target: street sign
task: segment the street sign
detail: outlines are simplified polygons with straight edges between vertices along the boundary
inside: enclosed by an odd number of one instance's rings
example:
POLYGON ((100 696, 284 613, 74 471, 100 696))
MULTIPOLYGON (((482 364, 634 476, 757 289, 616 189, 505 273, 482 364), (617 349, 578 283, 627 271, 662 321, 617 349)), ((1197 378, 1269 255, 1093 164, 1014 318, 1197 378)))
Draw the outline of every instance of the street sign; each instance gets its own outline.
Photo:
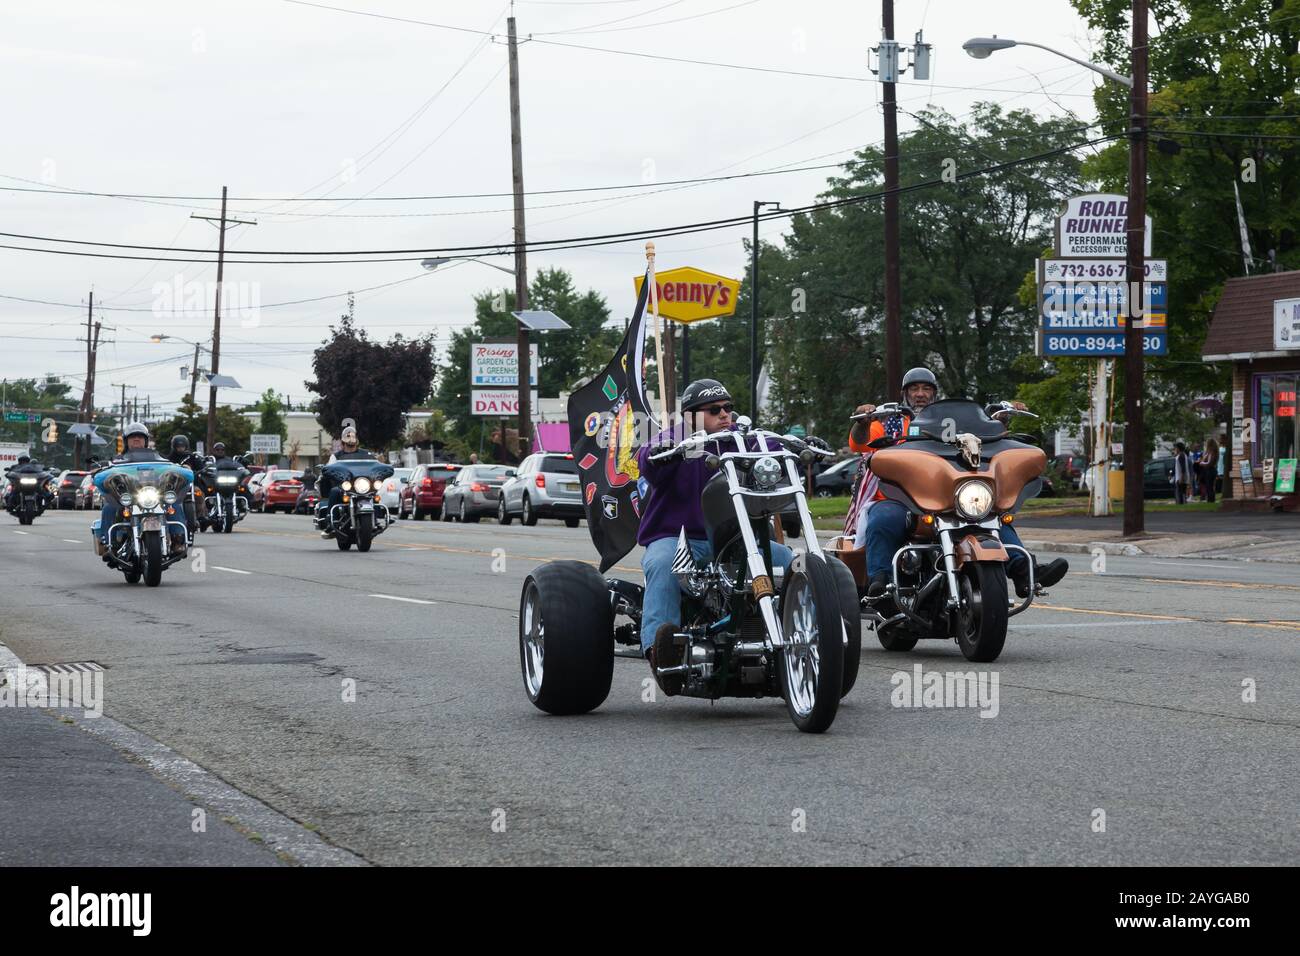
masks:
MULTIPOLYGON (((518 389, 472 389, 471 394, 471 414, 479 416, 504 417, 513 417, 518 415, 518 389)), ((531 414, 536 416, 538 407, 538 391, 534 389, 531 393, 531 414)))
MULTIPOLYGON (((691 267, 684 267, 665 271, 656 275, 659 315, 681 323, 687 323, 735 314, 740 281, 691 267)), ((633 278, 638 298, 645 279, 644 274, 633 278)))
POLYGON ((277 434, 252 434, 250 438, 250 451, 255 454, 276 455, 281 454, 281 436, 277 434))
MULTIPOLYGON (((470 384, 472 388, 487 388, 518 387, 518 364, 517 345, 513 343, 472 343, 470 357, 471 375, 470 384)), ((537 343, 530 343, 530 386, 538 386, 539 354, 537 343)))
MULTIPOLYGON (((1090 194, 1070 198, 1057 222, 1055 248, 1061 257, 1125 259, 1127 248, 1127 196, 1115 194, 1090 194)), ((1145 219, 1144 255, 1151 256, 1152 223, 1149 214, 1145 219)))
POLYGON ((29 418, 27 414, 22 412, 5 412, 5 422, 24 423, 28 422, 29 418))
MULTIPOLYGON (((1076 356, 1102 358, 1123 355, 1129 292, 1121 260, 1048 258, 1038 260, 1040 326, 1038 354, 1045 356, 1076 356)), ((1167 277, 1167 260, 1148 259, 1145 272, 1154 280, 1144 282, 1142 316, 1145 355, 1167 355, 1167 283, 1161 280, 1167 277)))

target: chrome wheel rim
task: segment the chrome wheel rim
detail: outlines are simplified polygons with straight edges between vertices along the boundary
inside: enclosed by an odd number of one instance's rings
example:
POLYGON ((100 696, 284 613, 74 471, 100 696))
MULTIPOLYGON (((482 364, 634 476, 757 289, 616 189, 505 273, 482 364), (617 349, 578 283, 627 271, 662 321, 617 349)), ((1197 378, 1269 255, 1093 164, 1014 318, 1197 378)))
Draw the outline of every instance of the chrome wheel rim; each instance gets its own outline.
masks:
POLYGON ((523 656, 524 678, 530 698, 536 699, 540 692, 543 680, 544 646, 544 626, 539 605, 539 593, 535 584, 530 584, 521 617, 521 634, 523 646, 523 656))
POLYGON ((793 602, 786 636, 784 676, 788 702, 798 717, 806 717, 812 713, 816 703, 820 665, 819 629, 817 619, 817 609, 811 588, 805 578, 793 582, 786 599, 793 602))

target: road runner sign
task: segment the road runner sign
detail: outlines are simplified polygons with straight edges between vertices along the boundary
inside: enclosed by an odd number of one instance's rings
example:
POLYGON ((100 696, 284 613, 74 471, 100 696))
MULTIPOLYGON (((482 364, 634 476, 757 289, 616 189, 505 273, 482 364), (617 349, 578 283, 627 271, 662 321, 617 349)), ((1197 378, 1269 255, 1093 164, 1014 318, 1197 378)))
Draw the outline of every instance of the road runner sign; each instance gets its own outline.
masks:
MULTIPOLYGON (((1090 194, 1070 198, 1063 213, 1058 217, 1056 232, 1056 250, 1060 257, 1099 258, 1125 258, 1127 249, 1127 197, 1115 194, 1090 194)), ((1144 256, 1151 256, 1152 221, 1149 215, 1145 218, 1144 256)))

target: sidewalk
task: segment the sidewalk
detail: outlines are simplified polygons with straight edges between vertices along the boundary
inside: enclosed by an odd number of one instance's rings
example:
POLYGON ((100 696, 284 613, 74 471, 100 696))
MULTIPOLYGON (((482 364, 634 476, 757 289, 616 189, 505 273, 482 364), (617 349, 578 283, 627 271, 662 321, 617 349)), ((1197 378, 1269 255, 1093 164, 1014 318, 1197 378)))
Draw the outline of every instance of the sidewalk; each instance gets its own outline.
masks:
POLYGON ((1300 515, 1289 513, 1158 512, 1145 515, 1146 535, 1136 539, 1123 539, 1121 514, 1098 519, 1084 515, 1054 516, 1022 515, 1015 525, 1030 550, 1091 554, 1098 548, 1109 554, 1249 561, 1300 564, 1300 515))

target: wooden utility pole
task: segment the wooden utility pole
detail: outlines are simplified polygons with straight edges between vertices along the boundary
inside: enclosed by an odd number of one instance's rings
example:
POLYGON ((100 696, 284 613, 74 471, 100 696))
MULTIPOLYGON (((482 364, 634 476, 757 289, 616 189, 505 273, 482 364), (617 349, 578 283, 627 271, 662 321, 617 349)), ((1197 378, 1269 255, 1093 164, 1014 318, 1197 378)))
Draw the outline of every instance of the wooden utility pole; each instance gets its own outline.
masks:
MULTIPOLYGON (((516 310, 522 312, 528 308, 528 295, 523 173, 522 162, 521 125, 516 20, 512 15, 508 20, 509 97, 510 101, 512 173, 514 198, 515 276, 516 310)), ((530 355, 528 329, 519 322, 517 333, 519 456, 521 460, 530 453, 532 436, 530 355)))
MULTIPOLYGON (((94 379, 98 342, 101 325, 93 322, 93 288, 90 293, 86 323, 87 327, 86 343, 87 347, 87 370, 82 399, 78 411, 78 423, 93 422, 94 398, 94 379)), ((91 445, 89 436, 78 435, 74 447, 74 467, 80 468, 88 456, 91 445)))
POLYGON ((195 352, 194 361, 191 370, 191 384, 189 392, 189 400, 192 404, 195 399, 196 384, 199 365, 200 349, 199 343, 195 343, 195 352))
POLYGON ((1123 532, 1126 537, 1142 534, 1144 530, 1144 502, 1143 479, 1145 456, 1144 411, 1144 343, 1145 321, 1138 321, 1139 306, 1144 303, 1147 152, 1148 0, 1133 0, 1132 23, 1132 84, 1130 104, 1130 158, 1126 232, 1127 300, 1129 304, 1125 335, 1124 367, 1125 371, 1124 500, 1123 532))
MULTIPOLYGON (((884 82, 883 87, 884 138, 884 175, 885 307, 886 380, 884 394, 892 399, 900 390, 902 377, 899 206, 898 188, 899 184, 896 83, 884 82)), ((883 39, 890 42, 894 39, 894 0, 882 0, 883 39)))
MULTIPOLYGON (((219 232, 218 265, 215 297, 214 322, 211 375, 215 376, 219 370, 221 303, 222 287, 224 276, 225 236, 228 228, 235 225, 257 225, 255 221, 232 219, 227 218, 227 199, 228 187, 222 186, 221 214, 219 220, 208 216, 190 215, 194 218, 218 223, 219 232)), ((215 440, 217 385, 210 385, 209 403, 205 449, 210 449, 215 440)))

